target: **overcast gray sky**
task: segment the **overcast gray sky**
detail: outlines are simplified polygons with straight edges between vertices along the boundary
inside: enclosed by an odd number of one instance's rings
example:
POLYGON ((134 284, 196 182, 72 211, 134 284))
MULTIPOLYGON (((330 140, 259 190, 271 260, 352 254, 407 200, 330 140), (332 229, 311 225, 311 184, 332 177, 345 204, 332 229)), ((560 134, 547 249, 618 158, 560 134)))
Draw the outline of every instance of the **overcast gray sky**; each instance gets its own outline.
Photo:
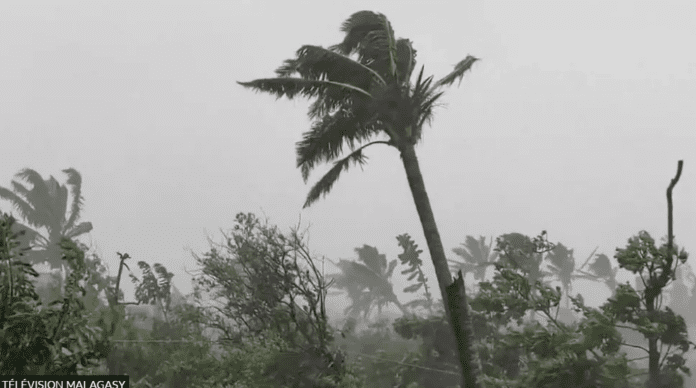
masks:
MULTIPOLYGON (((183 270, 196 268, 188 249, 201 253, 208 249, 206 235, 219 240, 219 228, 230 228, 237 212, 263 213, 285 230, 300 220, 310 228, 310 249, 331 259, 355 258, 354 247, 373 244, 392 261, 399 252, 395 236, 407 232, 428 252, 397 150, 378 146, 369 149, 369 165, 345 173, 328 197, 305 211, 301 208, 308 190, 295 166, 294 144, 309 127, 305 101, 280 100, 247 90, 235 83, 269 76, 303 44, 328 46, 341 41, 340 24, 357 10, 384 12, 398 36, 412 39, 426 73, 441 77, 468 54, 482 58, 459 86, 451 87, 417 151, 443 241, 448 253, 469 235, 495 236, 514 231, 534 236, 545 228, 551 240, 573 248, 580 263, 596 248, 609 256, 642 228, 657 238, 666 235, 666 188, 680 158, 685 160, 684 172, 674 192, 676 241, 692 251, 696 248, 696 151, 696 54, 694 50, 696 3, 684 1, 369 1, 273 1, 59 2, 3 1, 0 11, 0 185, 7 187, 15 174, 25 166, 64 182, 63 168, 75 167, 83 176, 84 220, 94 224, 90 239, 115 274, 119 251, 151 263, 160 262, 176 274, 175 283, 183 292, 191 291, 190 278, 183 270)), ((602 287, 577 283, 590 305, 597 305, 610 294, 602 287)), ((424 256, 433 286, 436 279, 428 255, 424 256)), ((311 185, 327 170, 323 167, 310 177, 311 185)), ((398 292, 406 285, 397 270, 398 292)), ((2 210, 11 210, 7 202, 0 202, 2 210)))

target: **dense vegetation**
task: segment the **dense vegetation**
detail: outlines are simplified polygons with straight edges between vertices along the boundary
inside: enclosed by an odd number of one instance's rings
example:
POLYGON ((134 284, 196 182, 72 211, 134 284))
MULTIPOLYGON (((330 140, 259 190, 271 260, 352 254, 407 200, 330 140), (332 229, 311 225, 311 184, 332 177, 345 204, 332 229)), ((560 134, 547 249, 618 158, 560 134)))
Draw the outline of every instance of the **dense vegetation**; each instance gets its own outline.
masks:
POLYGON ((211 243, 210 250, 194 257, 201 271, 194 278, 194 293, 187 299, 175 298, 171 274, 162 264, 137 261, 140 278, 128 268, 129 255, 118 253, 118 275, 110 276, 102 259, 76 238, 92 229, 91 222, 78 223, 82 206, 80 173, 73 169, 63 170, 69 176, 65 187, 52 177, 46 180, 29 168, 16 174, 32 188, 13 180, 11 190, 0 187, 0 197, 12 202, 23 223, 3 212, 0 221, 0 373, 50 375, 79 374, 128 374, 138 387, 457 387, 588 387, 624 388, 644 385, 650 388, 684 387, 690 372, 684 356, 693 346, 682 314, 696 305, 696 292, 685 280, 696 278, 687 263, 688 254, 674 243, 671 191, 680 178, 682 161, 668 188, 668 231, 661 245, 641 230, 614 254, 615 268, 607 255, 592 253, 578 269, 572 248, 549 241, 545 230, 534 238, 520 233, 506 233, 487 244, 485 238, 466 237, 465 243, 452 251, 462 259, 447 261, 414 151, 443 87, 463 77, 477 59, 468 55, 450 74, 435 82, 420 71, 415 83, 410 82, 416 55, 409 39, 397 39, 385 16, 362 10, 344 22, 345 41, 328 49, 305 45, 277 71, 278 78, 256 80, 242 85, 282 96, 304 95, 318 98, 309 110, 315 124, 298 144, 298 164, 305 180, 316 165, 337 159, 346 143, 353 152, 338 161, 307 195, 306 207, 328 192, 348 165, 365 163, 363 148, 378 143, 399 149, 435 272, 440 301, 424 273, 423 252, 409 234, 395 236, 402 253, 390 261, 373 246, 356 247, 358 260, 337 260, 338 273, 324 274, 325 259, 312 255, 302 232, 296 229, 285 232, 250 213, 239 213, 221 245, 211 243), (586 306, 581 293, 572 294, 575 278, 604 283, 613 293, 598 309, 586 306), (331 324, 325 303, 330 288, 345 293, 350 301, 341 325, 331 324), (40 275, 32 266, 44 262, 66 273, 51 284, 32 281, 40 275), (391 281, 397 266, 410 283, 403 291, 417 296, 408 302, 399 301, 391 281), (136 286, 135 301, 126 302, 120 288, 124 267, 136 286), (636 285, 618 283, 615 278, 619 269, 636 275, 636 285), (382 317, 382 309, 392 303, 401 313, 393 322, 382 317), (143 305, 152 306, 144 323, 134 312, 143 305), (467 291, 462 274, 472 273, 476 283, 467 291), (388 138, 353 147, 379 135, 388 138))
MULTIPOLYGON (((62 290, 59 282, 37 293, 30 279, 37 274, 23 257, 11 215, 2 215, 2 348, 0 366, 4 374, 128 374, 137 386, 196 387, 320 386, 327 387, 402 387, 457 386, 460 380, 456 352, 441 301, 434 301, 422 269, 421 251, 409 235, 396 236, 403 253, 390 262, 374 246, 357 247, 358 261, 340 260, 338 272, 325 277, 319 269, 322 260, 311 256, 301 233, 296 230, 286 234, 251 214, 239 214, 224 243, 195 258, 202 270, 194 279, 195 291, 190 300, 172 304, 171 275, 162 265, 138 262, 142 277, 130 276, 136 284, 136 303, 151 304, 162 313, 149 328, 139 325, 137 317, 126 314, 122 295, 113 299, 118 280, 105 273, 102 262, 83 245, 66 238, 61 242, 62 258, 70 270, 62 290), (344 290, 351 301, 341 328, 332 327, 325 312, 327 289, 344 290), (402 304, 394 293, 391 278, 397 267, 412 282, 403 291, 421 296, 402 304), (389 304, 397 305, 403 316, 392 322, 371 314, 389 304), (105 298, 96 295, 102 290, 108 291, 105 298)), ((533 239, 515 232, 497 237, 495 248, 469 235, 462 247, 453 249, 462 261, 452 260, 453 266, 473 271, 486 266, 494 267, 493 279, 482 274, 471 299, 476 361, 482 373, 480 383, 487 387, 634 387, 646 382, 647 364, 629 360, 625 346, 646 348, 644 339, 656 338, 660 345, 660 387, 681 387, 688 372, 683 356, 691 347, 684 319, 673 311, 685 311, 696 299, 684 280, 694 276, 683 249, 675 259, 678 275, 668 294, 669 306, 649 313, 645 305, 650 279, 657 279, 667 250, 642 231, 614 255, 620 268, 639 274, 647 283, 642 290, 612 281, 617 273, 605 255, 598 254, 586 260, 587 271, 575 267, 574 250, 549 242, 545 232, 533 239), (581 293, 572 297, 563 276, 592 278, 612 288, 613 295, 600 308, 585 307, 581 293), (553 279, 561 280, 564 288, 548 286, 553 279), (574 313, 560 306, 563 297, 574 313)), ((124 268, 129 255, 120 255, 124 268)))

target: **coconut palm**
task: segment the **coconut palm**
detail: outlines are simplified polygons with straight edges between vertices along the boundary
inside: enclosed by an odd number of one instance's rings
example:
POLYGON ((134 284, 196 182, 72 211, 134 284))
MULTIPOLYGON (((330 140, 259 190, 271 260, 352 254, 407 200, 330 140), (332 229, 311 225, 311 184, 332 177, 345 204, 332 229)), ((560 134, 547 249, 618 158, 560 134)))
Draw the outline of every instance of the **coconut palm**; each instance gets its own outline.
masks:
POLYGON ((60 241, 64 238, 74 238, 92 230, 92 224, 88 222, 77 223, 80 217, 83 204, 81 194, 81 175, 73 168, 62 170, 68 177, 65 185, 61 185, 53 176, 45 180, 34 170, 26 168, 21 171, 14 176, 32 185, 31 190, 16 180, 11 181, 12 190, 0 186, 0 197, 11 202, 18 213, 25 220, 27 224, 18 224, 18 230, 25 230, 25 234, 22 238, 23 247, 32 246, 34 250, 27 252, 26 257, 30 263, 37 264, 47 261, 51 268, 62 268, 60 241))
POLYGON ((566 296, 566 309, 570 309, 570 294, 572 291, 572 282, 574 277, 575 267, 575 259, 573 255, 573 249, 569 249, 562 244, 558 243, 546 256, 546 258, 549 262, 549 271, 560 281, 563 291, 566 296))
POLYGON ((364 244, 363 248, 355 248, 360 262, 345 260, 341 259, 336 265, 342 272, 331 275, 334 281, 333 286, 346 291, 352 303, 344 311, 345 315, 356 316, 362 313, 365 320, 372 310, 376 306, 380 315, 384 306, 391 303, 397 306, 403 314, 408 314, 407 310, 399 301, 393 290, 393 284, 390 280, 398 260, 393 260, 387 264, 386 255, 380 254, 376 248, 364 244))
POLYGON ((498 252, 493 250, 492 243, 492 237, 490 243, 486 245, 485 237, 481 236, 477 239, 469 235, 465 238, 465 243, 459 245, 461 247, 453 248, 453 252, 462 258, 464 261, 449 260, 455 270, 460 270, 465 274, 470 272, 473 273, 474 279, 478 282, 485 280, 486 272, 489 266, 493 266, 498 256, 498 252))
MULTIPOLYGON (((243 86, 290 99, 300 95, 317 99, 311 104, 308 115, 314 122, 297 145, 297 164, 306 183, 310 173, 318 164, 335 161, 333 166, 310 190, 304 205, 308 207, 333 187, 341 172, 356 164, 363 165, 367 159, 364 153, 367 147, 380 144, 396 148, 400 154, 435 269, 443 301, 448 300, 446 287, 452 283, 452 278, 418 162, 414 146, 421 140, 423 126, 432 120, 434 107, 442 95, 441 88, 461 79, 478 59, 470 55, 457 64, 452 72, 435 82, 432 76, 424 78, 422 66, 414 84, 411 76, 416 64, 416 52, 408 39, 396 38, 390 22, 383 14, 366 11, 360 11, 350 16, 343 24, 341 29, 345 34, 344 41, 327 49, 319 46, 305 45, 298 49, 296 58, 287 60, 276 72, 277 77, 239 83, 243 86), (345 144, 352 150, 346 157, 340 158, 345 144), (384 140, 373 140, 381 136, 384 140)), ((463 333, 454 333, 467 349, 470 327, 465 295, 456 320, 464 325, 463 333)), ((468 362, 471 357, 471 350, 461 350, 465 387, 474 387, 476 373, 468 362)), ((450 309, 446 308, 447 316, 452 319, 450 309)))

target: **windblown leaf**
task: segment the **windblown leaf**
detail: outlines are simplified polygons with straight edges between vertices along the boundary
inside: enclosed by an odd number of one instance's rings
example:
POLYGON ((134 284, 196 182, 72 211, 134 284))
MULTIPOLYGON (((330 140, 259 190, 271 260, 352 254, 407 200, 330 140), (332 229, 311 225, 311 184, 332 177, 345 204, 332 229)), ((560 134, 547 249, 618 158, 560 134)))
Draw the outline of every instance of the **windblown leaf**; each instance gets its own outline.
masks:
POLYGON ((276 70, 276 74, 280 77, 289 77, 296 73, 300 75, 302 79, 313 80, 327 80, 342 83, 346 83, 360 87, 365 90, 369 89, 372 78, 377 79, 380 83, 385 84, 385 80, 376 72, 371 68, 353 60, 343 54, 318 46, 308 45, 304 45, 297 52, 297 59, 286 60, 283 65, 276 70))
POLYGON ((415 292, 420 289, 423 285, 423 283, 416 283, 406 287, 403 291, 406 292, 410 293, 415 292))
POLYGON ((66 183, 71 188, 72 194, 72 204, 70 212, 71 213, 65 225, 66 228, 72 228, 75 223, 80 217, 81 211, 83 204, 83 199, 81 195, 81 189, 82 181, 81 176, 78 171, 73 168, 61 170, 69 176, 66 183))
POLYGON ((315 185, 310 191, 303 208, 306 208, 319 199, 320 196, 328 194, 339 177, 341 172, 348 169, 350 165, 350 163, 363 165, 367 159, 362 153, 362 148, 360 148, 343 159, 337 161, 334 165, 315 185))
POLYGON ((90 222, 84 222, 82 223, 81 223, 69 230, 65 233, 65 237, 72 238, 76 237, 85 233, 86 233, 90 232, 93 228, 92 223, 90 222))
POLYGON ((474 63, 480 59, 469 55, 467 57, 455 65, 455 69, 450 73, 435 83, 433 87, 437 88, 441 86, 453 84, 455 80, 459 80, 459 86, 463 77, 465 72, 470 70, 474 63))
POLYGON ((279 98, 286 96, 291 99, 300 94, 306 97, 315 97, 320 95, 326 90, 353 92, 359 93, 371 97, 368 92, 353 85, 325 80, 309 80, 298 78, 283 77, 277 78, 259 79, 248 82, 236 82, 245 87, 273 94, 279 98))

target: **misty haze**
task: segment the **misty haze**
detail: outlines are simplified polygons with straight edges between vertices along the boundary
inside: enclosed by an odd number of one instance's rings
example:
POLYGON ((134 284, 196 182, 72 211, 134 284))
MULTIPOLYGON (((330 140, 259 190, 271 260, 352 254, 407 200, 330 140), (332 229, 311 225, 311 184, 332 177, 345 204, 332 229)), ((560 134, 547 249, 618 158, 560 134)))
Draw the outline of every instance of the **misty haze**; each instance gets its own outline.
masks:
POLYGON ((696 275, 692 263, 696 240, 696 131, 696 53, 693 48, 695 4, 675 1, 553 2, 402 2, 353 0, 341 2, 219 1, 121 2, 8 2, 0 7, 0 375, 129 375, 131 387, 476 387, 649 387, 694 387, 696 315, 696 275))

